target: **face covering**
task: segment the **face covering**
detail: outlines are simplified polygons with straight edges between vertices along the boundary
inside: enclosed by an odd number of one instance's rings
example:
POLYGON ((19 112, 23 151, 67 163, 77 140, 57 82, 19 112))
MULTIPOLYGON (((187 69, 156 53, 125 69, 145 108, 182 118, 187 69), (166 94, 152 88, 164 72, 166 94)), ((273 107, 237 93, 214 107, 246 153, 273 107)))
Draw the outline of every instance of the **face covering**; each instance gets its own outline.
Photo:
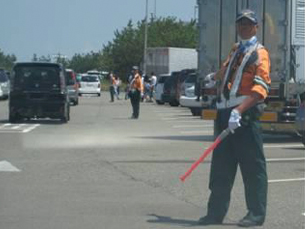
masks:
POLYGON ((240 52, 244 52, 251 46, 257 43, 257 37, 255 36, 251 37, 253 38, 247 39, 241 39, 239 45, 238 49, 239 49, 240 52))

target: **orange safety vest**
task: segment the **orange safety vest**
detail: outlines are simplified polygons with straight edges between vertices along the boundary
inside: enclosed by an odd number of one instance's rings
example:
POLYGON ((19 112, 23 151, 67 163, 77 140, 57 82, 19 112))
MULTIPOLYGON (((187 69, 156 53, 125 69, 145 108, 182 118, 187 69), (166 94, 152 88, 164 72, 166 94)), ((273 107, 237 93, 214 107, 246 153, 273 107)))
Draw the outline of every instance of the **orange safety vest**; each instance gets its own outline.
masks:
POLYGON ((143 87, 142 80, 140 74, 136 74, 132 84, 132 88, 136 89, 142 92, 143 92, 143 87))
POLYGON ((230 71, 231 78, 227 85, 227 86, 231 91, 238 74, 238 70, 242 71, 241 78, 238 87, 234 90, 236 90, 236 96, 246 95, 250 95, 254 92, 258 93, 261 97, 261 99, 265 99, 267 96, 269 91, 269 87, 271 80, 269 76, 270 70, 270 61, 268 52, 265 47, 260 44, 257 44, 252 53, 249 53, 250 56, 248 62, 250 63, 245 63, 244 66, 241 66, 244 58, 247 53, 240 55, 234 65, 230 66, 230 69, 228 69, 230 62, 237 50, 238 46, 237 43, 232 49, 227 59, 223 64, 223 66, 225 69, 224 73, 221 78, 222 83, 222 87, 224 87, 224 79, 227 71, 230 71), (243 67, 243 70, 238 68, 243 67), (251 59, 252 55, 254 58, 251 59))

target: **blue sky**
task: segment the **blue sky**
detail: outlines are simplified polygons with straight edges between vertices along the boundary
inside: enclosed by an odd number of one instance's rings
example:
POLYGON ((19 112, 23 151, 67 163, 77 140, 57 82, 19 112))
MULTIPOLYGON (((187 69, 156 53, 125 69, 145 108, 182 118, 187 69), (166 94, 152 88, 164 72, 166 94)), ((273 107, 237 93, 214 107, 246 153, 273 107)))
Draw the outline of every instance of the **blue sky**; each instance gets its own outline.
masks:
MULTIPOLYGON (((146 0, 0 0, 1 9, 0 18, 0 49, 6 54, 16 54, 18 61, 30 61, 35 52, 38 56, 60 53, 70 58, 76 53, 84 53, 101 50, 103 46, 113 39, 115 30, 120 30, 126 26, 129 19, 135 22, 142 20, 145 16, 145 8, 146 0)), ((157 17, 175 16, 179 19, 186 21, 190 21, 194 16, 194 8, 197 0, 149 0, 149 14, 155 13, 155 1, 156 3, 156 13, 157 17)))

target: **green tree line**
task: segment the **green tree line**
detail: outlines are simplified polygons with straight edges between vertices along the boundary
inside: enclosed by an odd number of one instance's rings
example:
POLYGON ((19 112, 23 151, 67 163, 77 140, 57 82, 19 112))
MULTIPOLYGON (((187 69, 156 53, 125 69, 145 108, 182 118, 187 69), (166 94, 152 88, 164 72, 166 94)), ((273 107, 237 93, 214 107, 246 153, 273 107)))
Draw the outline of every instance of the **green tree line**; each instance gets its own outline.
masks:
MULTIPOLYGON (((122 30, 116 30, 114 33, 114 39, 106 44, 103 45, 102 49, 96 52, 91 51, 91 52, 83 54, 77 53, 70 59, 58 57, 55 61, 64 65, 65 67, 74 69, 77 72, 85 72, 89 70, 96 69, 102 71, 116 71, 118 75, 123 78, 130 70, 132 66, 136 65, 140 66, 143 60, 144 46, 144 42, 145 20, 134 23, 130 20, 122 30)), ((197 45, 197 38, 198 32, 195 21, 185 22, 173 17, 169 17, 152 18, 148 24, 148 34, 147 47, 172 47, 195 48, 197 45)), ((35 61, 51 61, 50 56, 43 56, 39 57, 34 53, 32 60, 35 61)), ((16 61, 15 56, 6 56, 12 62, 16 61)))
POLYGON ((14 54, 10 55, 4 54, 4 53, 1 49, 0 47, 0 68, 3 68, 7 70, 10 70, 16 61, 17 59, 15 55, 14 54))

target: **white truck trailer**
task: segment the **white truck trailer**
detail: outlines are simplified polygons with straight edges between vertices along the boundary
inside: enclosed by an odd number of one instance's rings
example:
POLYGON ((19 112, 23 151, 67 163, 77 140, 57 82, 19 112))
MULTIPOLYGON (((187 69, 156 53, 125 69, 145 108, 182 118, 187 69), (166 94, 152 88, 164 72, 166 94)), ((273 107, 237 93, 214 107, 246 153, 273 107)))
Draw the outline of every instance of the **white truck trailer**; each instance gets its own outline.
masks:
MULTIPOLYGON (((304 137, 305 124, 304 120, 305 98, 304 48, 305 42, 305 0, 197 0, 199 12, 198 25, 200 33, 199 37, 198 58, 198 80, 202 80, 207 74, 217 71, 227 56, 233 44, 238 41, 235 25, 235 20, 237 13, 241 10, 246 8, 251 9, 257 13, 259 21, 258 39, 269 51, 271 62, 271 72, 270 76, 272 81, 270 93, 266 101, 267 107, 264 114, 261 119, 264 132, 287 133, 298 133, 304 137)), ((205 99, 215 92, 215 90, 207 89, 202 84, 201 93, 202 98, 205 99)), ((204 119, 215 119, 215 110, 204 110, 202 115, 204 119)))
POLYGON ((146 73, 149 74, 153 71, 156 75, 163 74, 168 74, 174 71, 180 71, 184 69, 192 69, 197 68, 198 58, 196 49, 185 48, 167 47, 157 47, 153 48, 147 48, 146 69, 146 73))

